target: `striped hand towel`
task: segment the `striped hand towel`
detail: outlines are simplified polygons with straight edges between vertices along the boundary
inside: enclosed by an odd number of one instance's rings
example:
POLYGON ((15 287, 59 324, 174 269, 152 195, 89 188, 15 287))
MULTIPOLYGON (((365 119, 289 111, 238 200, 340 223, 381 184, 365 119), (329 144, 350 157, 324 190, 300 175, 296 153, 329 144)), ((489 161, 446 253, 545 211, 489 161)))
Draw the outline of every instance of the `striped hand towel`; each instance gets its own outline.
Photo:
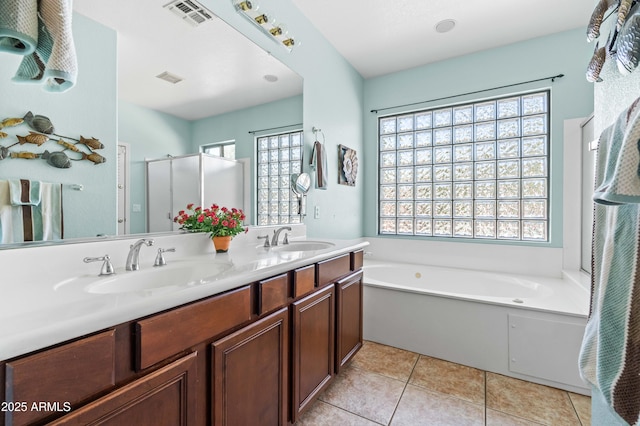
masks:
MULTIPOLYGON (((40 200, 38 204, 30 204, 26 202, 14 205, 10 181, 2 180, 0 184, 0 243, 13 243, 33 241, 46 241, 63 239, 63 231, 62 184, 39 182, 40 193, 39 194, 40 200)), ((23 187, 27 191, 21 196, 21 200, 25 200, 29 197, 31 185, 23 187)))
POLYGON ((613 125, 603 131, 599 141, 596 163, 596 186, 594 196, 595 205, 592 259, 591 307, 580 354, 580 368, 583 378, 591 383, 595 395, 609 405, 612 417, 620 418, 619 424, 640 425, 640 305, 640 156, 637 148, 640 138, 640 105, 637 101, 621 114, 613 125))

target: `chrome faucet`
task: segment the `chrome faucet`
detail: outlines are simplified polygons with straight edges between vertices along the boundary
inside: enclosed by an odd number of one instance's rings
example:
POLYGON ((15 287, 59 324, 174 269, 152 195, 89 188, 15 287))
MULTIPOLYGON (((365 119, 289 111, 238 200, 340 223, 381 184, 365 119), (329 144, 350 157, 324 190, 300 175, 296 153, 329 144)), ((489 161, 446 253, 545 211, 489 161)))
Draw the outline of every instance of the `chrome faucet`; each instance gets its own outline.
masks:
MULTIPOLYGON (((280 233, 284 230, 291 231, 291 227, 287 226, 285 226, 275 230, 274 229, 274 234, 272 239, 271 246, 277 246, 278 244, 278 240, 280 233)), ((283 244, 288 244, 288 240, 286 237, 284 242, 283 240, 283 244)))
POLYGON ((154 240, 150 239, 140 239, 130 246, 130 250, 127 257, 126 264, 126 271, 134 271, 139 270, 139 252, 142 245, 145 244, 152 247, 154 240))

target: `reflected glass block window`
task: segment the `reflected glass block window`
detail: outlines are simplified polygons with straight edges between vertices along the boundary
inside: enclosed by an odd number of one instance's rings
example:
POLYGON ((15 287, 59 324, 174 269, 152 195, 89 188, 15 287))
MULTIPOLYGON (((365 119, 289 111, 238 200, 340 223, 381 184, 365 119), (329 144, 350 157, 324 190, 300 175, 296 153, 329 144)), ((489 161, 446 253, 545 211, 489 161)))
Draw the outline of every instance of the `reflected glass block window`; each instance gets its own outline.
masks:
POLYGON ((381 117, 378 124, 379 178, 378 198, 379 214, 379 234, 406 235, 524 241, 548 242, 550 107, 549 90, 514 96, 390 116, 381 117))
POLYGON ((297 196, 291 190, 291 175, 301 173, 302 165, 303 135, 301 131, 292 132, 260 137, 256 138, 257 148, 257 180, 256 184, 257 196, 257 219, 258 225, 272 225, 296 223, 300 223, 299 208, 297 196))
POLYGON ((201 147, 201 151, 207 154, 213 155, 229 159, 235 159, 235 141, 224 142, 216 143, 208 145, 204 145, 201 147))

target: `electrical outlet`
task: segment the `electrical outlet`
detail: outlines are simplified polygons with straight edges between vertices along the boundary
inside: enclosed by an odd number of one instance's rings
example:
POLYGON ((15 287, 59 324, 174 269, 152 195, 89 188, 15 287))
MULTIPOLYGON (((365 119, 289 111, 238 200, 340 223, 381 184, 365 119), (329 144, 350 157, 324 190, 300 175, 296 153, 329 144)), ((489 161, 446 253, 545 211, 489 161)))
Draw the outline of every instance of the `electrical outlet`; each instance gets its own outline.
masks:
POLYGON ((315 206, 314 211, 314 217, 315 219, 319 219, 320 217, 320 208, 319 206, 315 206))

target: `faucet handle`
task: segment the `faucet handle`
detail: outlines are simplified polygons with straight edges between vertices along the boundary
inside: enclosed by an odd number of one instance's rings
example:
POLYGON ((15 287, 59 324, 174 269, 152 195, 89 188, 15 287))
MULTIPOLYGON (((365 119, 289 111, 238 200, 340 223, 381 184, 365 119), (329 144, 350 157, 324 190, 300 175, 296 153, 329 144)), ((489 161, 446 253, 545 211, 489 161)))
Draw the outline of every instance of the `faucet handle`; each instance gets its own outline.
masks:
POLYGON ((176 250, 175 248, 171 248, 167 249, 159 248, 158 253, 154 262, 154 266, 162 266, 166 265, 166 261, 163 255, 163 253, 168 252, 175 252, 176 250))
POLYGON ((86 263, 89 263, 98 261, 102 261, 104 262, 102 266, 100 271, 99 276, 111 275, 115 274, 115 270, 110 260, 109 255, 105 255, 101 257, 86 257, 82 260, 86 263))
POLYGON ((283 241, 283 245, 285 245, 289 244, 288 235, 289 234, 285 232, 285 235, 283 241))
POLYGON ((256 238, 261 239, 265 239, 265 242, 263 247, 268 248, 271 246, 269 240, 269 235, 265 235, 263 236, 259 236, 256 238))

